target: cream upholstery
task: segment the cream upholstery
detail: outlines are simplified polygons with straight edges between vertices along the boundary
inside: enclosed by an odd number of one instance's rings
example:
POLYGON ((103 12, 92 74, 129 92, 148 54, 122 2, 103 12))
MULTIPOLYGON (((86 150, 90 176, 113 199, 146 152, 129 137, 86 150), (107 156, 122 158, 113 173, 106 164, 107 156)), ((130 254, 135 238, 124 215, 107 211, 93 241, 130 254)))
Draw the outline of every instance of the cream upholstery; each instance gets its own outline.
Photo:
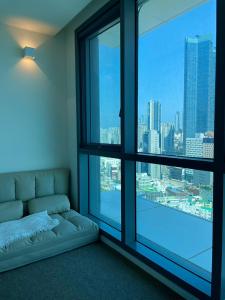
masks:
MULTIPOLYGON (((59 225, 50 231, 41 233, 31 238, 26 238, 11 244, 11 245, 4 249, 0 249, 0 272, 6 271, 48 257, 82 246, 95 241, 98 239, 98 226, 89 219, 70 209, 69 211, 51 215, 52 218, 56 218, 60 221, 59 225)), ((69 196, 69 170, 65 169, 52 170, 31 172, 26 172, 7 174, 0 174, 0 203, 3 203, 7 201, 22 200, 24 204, 24 214, 27 214, 27 203, 32 199, 39 197, 43 197, 50 196, 51 198, 57 197, 57 195, 65 195, 69 196)))
POLYGON ((23 239, 12 244, 5 249, 0 249, 0 272, 8 270, 48 257, 82 246, 95 241, 98 239, 98 226, 94 222, 72 210, 61 214, 54 214, 50 217, 56 218, 60 221, 59 225, 50 231, 40 233, 33 237, 23 239))
POLYGON ((33 199, 28 202, 28 210, 30 214, 31 214, 42 211, 47 210, 48 214, 51 214, 64 212, 69 210, 70 208, 70 203, 68 197, 65 195, 52 195, 50 196, 38 198, 33 199))
POLYGON ((0 174, 0 202, 3 202, 15 200, 19 200, 26 201, 34 198, 52 195, 57 194, 63 194, 68 195, 69 189, 69 169, 52 169, 54 170, 36 171, 23 172, 4 174, 0 174))

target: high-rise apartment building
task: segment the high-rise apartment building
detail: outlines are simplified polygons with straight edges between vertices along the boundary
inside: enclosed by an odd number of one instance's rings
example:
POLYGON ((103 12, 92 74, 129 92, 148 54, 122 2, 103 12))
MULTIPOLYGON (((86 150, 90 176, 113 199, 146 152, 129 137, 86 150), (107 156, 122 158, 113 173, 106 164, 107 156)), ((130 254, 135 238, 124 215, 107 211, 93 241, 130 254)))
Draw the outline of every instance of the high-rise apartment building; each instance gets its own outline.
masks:
POLYGON ((146 134, 147 130, 147 125, 144 123, 139 123, 138 126, 138 148, 142 150, 143 151, 144 151, 143 146, 143 136, 145 132, 146 134))
POLYGON ((181 114, 178 110, 175 115, 175 123, 174 121, 175 125, 175 132, 179 132, 181 129, 181 114))
POLYGON ((194 138, 187 138, 186 141, 186 151, 185 155, 189 157, 203 157, 203 138, 201 137, 196 137, 194 138))
MULTIPOLYGON (((142 135, 142 150, 144 153, 148 153, 149 149, 148 145, 149 143, 149 134, 150 133, 146 132, 142 135)), ((141 172, 144 173, 148 173, 148 164, 146 163, 141 163, 141 172)))
POLYGON ((214 156, 214 138, 212 137, 205 137, 203 140, 203 157, 206 158, 213 158, 214 156))
POLYGON ((148 103, 148 130, 156 130, 159 132, 160 132, 161 122, 161 103, 158 101, 150 100, 148 103))
POLYGON ((161 152, 164 154, 170 155, 174 154, 174 125, 170 123, 162 123, 161 126, 161 152))
POLYGON ((214 109, 215 83, 215 52, 211 38, 208 36, 197 36, 193 37, 187 37, 185 41, 185 55, 184 78, 184 115, 183 120, 184 142, 185 144, 186 138, 194 138, 196 133, 204 133, 208 131, 213 131, 214 109))
MULTIPOLYGON (((214 142, 213 144, 214 139, 212 137, 208 137, 200 136, 201 137, 191 138, 187 138, 186 141, 186 155, 190 157, 198 157, 209 158, 213 158, 214 142)), ((197 185, 202 184, 208 185, 212 184, 213 180, 212 172, 208 172, 197 170, 186 169, 185 174, 186 172, 186 179, 187 179, 197 185)))
MULTIPOLYGON (((148 136, 148 151, 149 153, 160 154, 160 135, 158 131, 153 129, 149 131, 148 136)), ((161 177, 161 170, 160 165, 154 164, 148 164, 148 173, 152 176, 150 177, 160 179, 161 177)))
POLYGON ((160 136, 158 131, 156 130, 150 130, 148 134, 148 153, 159 154, 160 154, 160 136))
MULTIPOLYGON (((202 157, 203 149, 203 138, 201 137, 196 137, 194 138, 186 138, 186 150, 185 155, 189 157, 202 157)), ((191 181, 193 181, 194 170, 190 169, 186 169, 185 172, 186 180, 191 181)))

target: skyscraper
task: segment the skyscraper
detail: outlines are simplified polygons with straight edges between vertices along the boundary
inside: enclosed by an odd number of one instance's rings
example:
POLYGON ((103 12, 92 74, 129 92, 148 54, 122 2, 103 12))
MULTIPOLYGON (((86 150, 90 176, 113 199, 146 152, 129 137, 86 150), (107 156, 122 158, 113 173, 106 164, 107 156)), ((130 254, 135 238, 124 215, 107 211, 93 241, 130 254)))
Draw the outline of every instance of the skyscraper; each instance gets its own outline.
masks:
POLYGON ((158 131, 153 129, 148 132, 148 153, 159 154, 160 154, 160 146, 159 148, 160 142, 160 136, 158 131))
MULTIPOLYGON (((142 148, 144 153, 148 153, 149 151, 149 146, 148 148, 149 140, 149 134, 150 133, 146 132, 142 135, 142 148)), ((141 172, 144 173, 148 173, 148 164, 146 163, 141 163, 141 172)))
POLYGON ((215 80, 215 52, 211 38, 208 36, 196 36, 194 37, 187 37, 185 41, 185 55, 184 78, 184 116, 183 120, 184 142, 185 144, 186 138, 194 138, 196 133, 202 133, 213 130, 214 110, 215 80))
POLYGON ((170 155, 174 154, 174 125, 170 123, 162 123, 161 126, 161 152, 164 154, 170 155))
POLYGON ((145 132, 146 134, 147 130, 147 125, 144 123, 140 123, 139 121, 138 128, 138 149, 140 149, 144 152, 147 151, 143 149, 143 136, 145 132))
POLYGON ((203 138, 203 157, 206 158, 213 158, 214 156, 214 138, 212 137, 207 137, 203 138))
MULTIPOLYGON (((185 155, 189 157, 202 157, 203 149, 203 139, 200 135, 200 137, 191 138, 187 138, 186 141, 186 150, 185 155)), ((191 182, 193 181, 193 177, 194 173, 199 172, 198 170, 196 171, 192 169, 185 169, 185 174, 186 180, 190 181, 191 182)))
MULTIPOLYGON (((149 131, 148 136, 148 151, 149 153, 160 154, 160 149, 159 145, 160 141, 160 136, 158 131, 153 129, 149 131)), ((152 178, 159 179, 161 178, 161 170, 160 165, 154 164, 149 164, 148 167, 148 174, 151 174, 152 178)))
POLYGON ((186 156, 191 157, 203 157, 203 137, 196 137, 194 138, 187 138, 186 141, 186 156))
MULTIPOLYGON (((191 138, 187 138, 186 141, 186 155, 190 157, 196 157, 213 158, 213 153, 214 145, 213 140, 215 140, 211 137, 203 137, 199 136, 201 137, 191 138)), ((188 178, 191 182, 193 179, 193 183, 197 185, 202 184, 208 185, 212 184, 213 180, 213 175, 211 172, 207 172, 198 170, 186 169, 185 174, 186 172, 186 178, 188 178)))
POLYGON ((159 132, 160 132, 161 122, 161 103, 158 101, 150 100, 148 103, 148 130, 156 130, 159 132))
POLYGON ((179 132, 181 129, 181 115, 179 111, 177 111, 175 115, 175 132, 179 132))

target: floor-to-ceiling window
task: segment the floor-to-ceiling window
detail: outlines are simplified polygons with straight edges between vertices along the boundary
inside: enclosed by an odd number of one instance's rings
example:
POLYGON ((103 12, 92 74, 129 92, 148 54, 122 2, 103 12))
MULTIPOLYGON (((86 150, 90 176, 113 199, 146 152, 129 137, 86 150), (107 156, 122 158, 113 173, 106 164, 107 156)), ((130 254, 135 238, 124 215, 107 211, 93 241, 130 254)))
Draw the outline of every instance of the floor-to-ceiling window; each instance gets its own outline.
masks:
POLYGON ((225 94, 221 78, 222 55, 224 51, 221 39, 222 31, 218 25, 224 7, 222 1, 211 0, 201 1, 122 0, 111 2, 91 20, 82 26, 77 32, 77 65, 79 69, 77 80, 79 103, 78 107, 79 179, 80 210, 98 223, 103 232, 127 249, 170 277, 171 273, 182 284, 198 296, 202 297, 206 295, 216 297, 223 292, 221 271, 222 251, 223 170, 224 145, 223 128, 223 113, 224 105, 221 100, 225 94))
MULTIPOLYGON (((202 3, 186 1, 186 6, 182 5, 172 6, 164 1, 148 0, 140 3, 138 7, 138 128, 138 140, 137 151, 143 153, 178 157, 182 156, 200 159, 206 158, 212 160, 214 156, 215 69, 216 65, 216 0, 209 0, 202 3)), ((213 185, 213 173, 196 169, 180 168, 173 166, 138 162, 136 171, 137 185, 137 240, 145 245, 163 251, 165 248, 176 261, 183 259, 183 264, 209 280, 211 276, 212 252, 213 185)))

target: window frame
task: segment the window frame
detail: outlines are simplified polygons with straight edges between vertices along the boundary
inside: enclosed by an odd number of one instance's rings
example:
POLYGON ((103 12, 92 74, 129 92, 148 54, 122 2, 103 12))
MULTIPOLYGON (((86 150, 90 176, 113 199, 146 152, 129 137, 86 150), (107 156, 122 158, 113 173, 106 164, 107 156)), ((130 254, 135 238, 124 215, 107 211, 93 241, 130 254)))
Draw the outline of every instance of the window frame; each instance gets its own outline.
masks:
POLYGON ((79 210, 82 214, 89 215, 89 180, 87 180, 89 172, 89 155, 95 155, 121 159, 121 241, 117 234, 105 226, 104 222, 100 222, 101 233, 127 251, 166 277, 198 297, 212 299, 222 299, 225 295, 225 289, 223 279, 225 275, 225 207, 224 203, 225 185, 225 166, 224 162, 225 148, 225 100, 225 86, 223 80, 225 65, 225 29, 223 25, 223 18, 225 14, 225 1, 217 0, 217 6, 216 27, 217 31, 216 42, 217 53, 216 68, 214 144, 214 159, 194 158, 141 153, 137 151, 137 138, 138 120, 137 116, 138 104, 137 100, 138 80, 138 38, 137 5, 136 0, 111 0, 75 31, 76 67, 77 126, 77 144, 78 178, 79 210), (210 287, 194 274, 177 265, 153 250, 148 251, 136 243, 136 162, 142 162, 208 171, 212 171, 214 176, 213 193, 213 233, 212 276, 210 287), (121 145, 95 144, 88 142, 87 134, 85 106, 86 90, 85 82, 87 78, 84 57, 85 53, 84 41, 89 36, 120 17, 121 63, 121 145), (202 289, 197 288, 198 284, 202 285, 202 289), (211 287, 211 296, 209 291, 211 287))
POLYGON ((90 81, 90 75, 88 71, 90 66, 89 58, 89 40, 92 38, 105 31, 109 28, 118 23, 118 19, 120 18, 119 7, 118 5, 112 5, 110 9, 106 8, 107 13, 103 15, 99 13, 99 18, 94 18, 98 15, 91 17, 96 20, 91 23, 89 19, 87 23, 85 23, 76 31, 75 36, 76 43, 75 46, 78 53, 79 58, 77 63, 80 75, 77 81, 79 87, 77 90, 77 98, 82 99, 78 108, 79 116, 81 116, 81 120, 77 123, 79 130, 79 145, 88 149, 98 149, 109 150, 115 152, 119 152, 122 144, 107 144, 103 143, 91 142, 90 121, 90 109, 91 98, 89 94, 89 86, 85 83, 90 81), (84 63, 80 63, 81 60, 84 63))

